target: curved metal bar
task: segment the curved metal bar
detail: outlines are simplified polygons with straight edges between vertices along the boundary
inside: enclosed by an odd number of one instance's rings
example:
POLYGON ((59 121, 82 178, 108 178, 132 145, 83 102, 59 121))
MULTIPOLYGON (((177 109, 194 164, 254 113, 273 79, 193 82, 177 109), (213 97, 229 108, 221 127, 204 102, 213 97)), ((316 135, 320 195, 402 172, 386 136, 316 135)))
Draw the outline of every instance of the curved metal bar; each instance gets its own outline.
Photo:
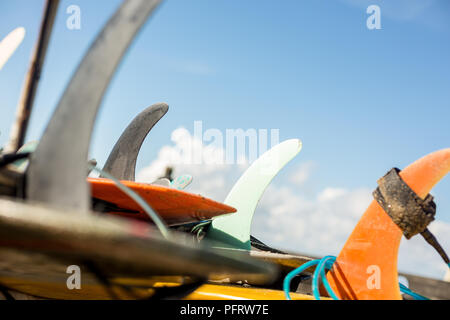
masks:
POLYGON ((65 91, 56 109, 36 150, 32 155, 27 174, 27 197, 31 200, 49 203, 53 205, 76 209, 80 211, 88 212, 90 205, 89 189, 86 179, 88 151, 94 122, 105 91, 118 65, 131 42, 150 14, 154 11, 161 0, 125 0, 103 29, 86 54, 65 91))

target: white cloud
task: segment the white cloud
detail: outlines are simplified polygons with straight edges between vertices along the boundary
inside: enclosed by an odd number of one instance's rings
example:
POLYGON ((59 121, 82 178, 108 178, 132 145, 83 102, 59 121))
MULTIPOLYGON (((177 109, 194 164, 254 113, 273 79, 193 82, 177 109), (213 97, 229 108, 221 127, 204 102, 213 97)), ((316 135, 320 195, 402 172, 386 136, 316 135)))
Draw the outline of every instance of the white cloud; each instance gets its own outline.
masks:
POLYGON ((309 162, 304 162, 300 164, 295 172, 290 177, 290 181, 299 186, 303 185, 306 182, 317 166, 315 162, 311 161, 307 161, 309 162))
MULTIPOLYGON (((301 191, 300 185, 305 185, 317 166, 312 161, 301 164, 289 174, 284 183, 281 181, 268 187, 257 208, 252 228, 253 235, 271 246, 299 253, 321 256, 330 254, 337 255, 356 224, 372 200, 372 190, 365 188, 349 189, 338 187, 327 187, 312 196, 301 191)), ((223 157, 223 149, 216 146, 203 146, 201 141, 195 140, 186 129, 180 128, 171 133, 174 145, 161 148, 157 158, 138 174, 138 181, 151 182, 163 174, 167 165, 174 165, 176 175, 187 173, 193 175, 194 179, 188 190, 194 193, 198 193, 218 201, 223 201, 227 194, 247 166, 219 164, 214 163, 197 165, 189 164, 189 159, 195 154, 200 154, 203 159, 213 157, 223 157)), ((417 236, 410 240, 402 240, 399 256, 399 269, 404 272, 442 279, 447 268, 438 255, 421 237, 417 236)), ((431 224, 430 229, 438 239, 443 247, 450 251, 450 225, 440 221, 436 221, 431 224)))
MULTIPOLYGON (((403 239, 400 247, 399 258, 399 268, 404 270, 410 273, 433 277, 442 280, 448 268, 435 250, 429 245, 425 241, 419 234, 409 240, 403 239)), ((430 224, 429 229, 435 236, 446 252, 449 253, 450 247, 450 224, 440 221, 435 221, 430 224)))
POLYGON ((262 240, 274 246, 295 252, 310 254, 318 256, 329 254, 337 255, 345 242, 362 213, 370 201, 370 190, 366 189, 348 190, 340 188, 327 188, 317 194, 315 198, 307 198, 297 192, 296 188, 282 187, 271 185, 261 201, 258 210, 258 215, 255 219, 253 227, 253 233, 262 240))
POLYGON ((137 181, 147 182, 151 182, 163 175, 167 166, 172 166, 174 169, 174 176, 178 176, 182 174, 189 174, 193 176, 193 182, 188 188, 189 192, 198 193, 218 201, 223 201, 234 183, 249 165, 229 165, 223 163, 225 153, 223 148, 211 144, 206 146, 199 140, 193 137, 187 129, 183 128, 178 128, 171 134, 171 139, 174 144, 173 146, 165 146, 161 148, 156 159, 148 166, 140 171, 137 176, 137 181))

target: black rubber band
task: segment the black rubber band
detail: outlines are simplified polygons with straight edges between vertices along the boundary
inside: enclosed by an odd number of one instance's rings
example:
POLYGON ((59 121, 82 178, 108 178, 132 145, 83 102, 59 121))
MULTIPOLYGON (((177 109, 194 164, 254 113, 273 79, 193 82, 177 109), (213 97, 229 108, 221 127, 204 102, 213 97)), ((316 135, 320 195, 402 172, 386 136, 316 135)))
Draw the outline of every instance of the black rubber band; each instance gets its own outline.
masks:
POLYGON ((405 237, 409 239, 416 234, 420 233, 424 238, 440 255, 447 265, 450 263, 448 256, 437 240, 427 228, 427 227, 434 219, 436 211, 436 205, 432 197, 429 193, 425 199, 420 198, 404 181, 399 174, 400 170, 397 168, 393 168, 384 176, 378 180, 378 187, 373 193, 374 198, 402 231, 405 237))
POLYGON ((436 211, 436 206, 431 195, 429 193, 425 199, 420 198, 403 180, 399 174, 400 170, 396 168, 392 168, 385 176, 378 180, 378 188, 372 193, 375 199, 383 209, 400 228, 407 239, 417 234, 424 232, 427 227, 434 219, 436 211))

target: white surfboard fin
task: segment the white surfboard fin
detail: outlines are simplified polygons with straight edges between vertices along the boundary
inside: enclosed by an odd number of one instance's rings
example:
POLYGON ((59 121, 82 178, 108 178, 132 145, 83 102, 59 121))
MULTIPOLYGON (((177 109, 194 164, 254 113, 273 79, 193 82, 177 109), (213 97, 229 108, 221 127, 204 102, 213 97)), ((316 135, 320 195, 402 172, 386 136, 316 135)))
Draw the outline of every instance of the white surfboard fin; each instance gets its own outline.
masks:
POLYGON ((151 13, 156 9, 161 0, 125 0, 107 23, 87 52, 66 89, 44 133, 36 150, 32 155, 27 172, 27 182, 26 193, 29 200, 77 210, 83 212, 88 212, 91 204, 90 192, 86 178, 88 153, 94 122, 104 94, 123 56, 134 38, 151 13))
MULTIPOLYGON (((39 141, 32 141, 25 143, 22 147, 21 146, 17 152, 18 153, 33 153, 37 147, 39 141)), ((22 173, 24 173, 29 163, 29 160, 24 158, 25 159, 22 159, 18 160, 11 164, 16 170, 22 173)))
POLYGON ((157 185, 167 187, 171 187, 171 183, 169 179, 165 178, 161 178, 156 180, 151 183, 153 185, 157 185))
POLYGON ((18 27, 9 33, 4 39, 0 41, 0 71, 3 67, 15 52, 22 42, 25 36, 26 30, 22 27, 18 27))
POLYGON ((143 142, 148 134, 154 126, 168 111, 168 105, 164 103, 157 103, 147 108, 135 117, 133 120, 124 131, 116 143, 105 164, 103 170, 120 180, 135 181, 135 171, 137 158, 143 142))
POLYGON ((300 152, 303 143, 297 139, 291 139, 281 143, 266 152, 255 161, 245 172, 234 186, 226 198, 224 203, 237 209, 237 213, 221 216, 214 219, 206 232, 206 238, 220 242, 224 247, 251 250, 250 235, 252 219, 257 205, 266 188, 272 180, 283 167, 300 152))
POLYGON ((448 269, 444 277, 443 281, 450 282, 450 269, 448 269))

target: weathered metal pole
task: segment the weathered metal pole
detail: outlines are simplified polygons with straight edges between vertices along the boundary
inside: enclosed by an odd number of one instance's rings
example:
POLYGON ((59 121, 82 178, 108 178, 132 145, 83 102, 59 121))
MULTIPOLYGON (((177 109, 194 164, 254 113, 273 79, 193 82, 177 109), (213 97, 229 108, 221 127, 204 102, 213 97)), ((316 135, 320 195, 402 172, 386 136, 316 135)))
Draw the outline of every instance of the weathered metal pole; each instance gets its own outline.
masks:
POLYGON ((16 119, 11 129, 10 138, 9 142, 5 150, 7 152, 15 152, 23 145, 27 130, 29 120, 42 69, 44 62, 56 15, 60 0, 46 0, 45 6, 38 39, 32 55, 28 72, 26 76, 21 95, 17 108, 16 119))
POLYGON ((95 120, 105 92, 114 74, 117 67, 132 41, 147 19, 158 6, 162 0, 125 0, 101 31, 87 52, 65 90, 42 136, 36 149, 31 156, 27 172, 26 194, 28 200, 76 210, 87 213, 91 207, 91 196, 89 186, 86 180, 88 152, 95 120))

